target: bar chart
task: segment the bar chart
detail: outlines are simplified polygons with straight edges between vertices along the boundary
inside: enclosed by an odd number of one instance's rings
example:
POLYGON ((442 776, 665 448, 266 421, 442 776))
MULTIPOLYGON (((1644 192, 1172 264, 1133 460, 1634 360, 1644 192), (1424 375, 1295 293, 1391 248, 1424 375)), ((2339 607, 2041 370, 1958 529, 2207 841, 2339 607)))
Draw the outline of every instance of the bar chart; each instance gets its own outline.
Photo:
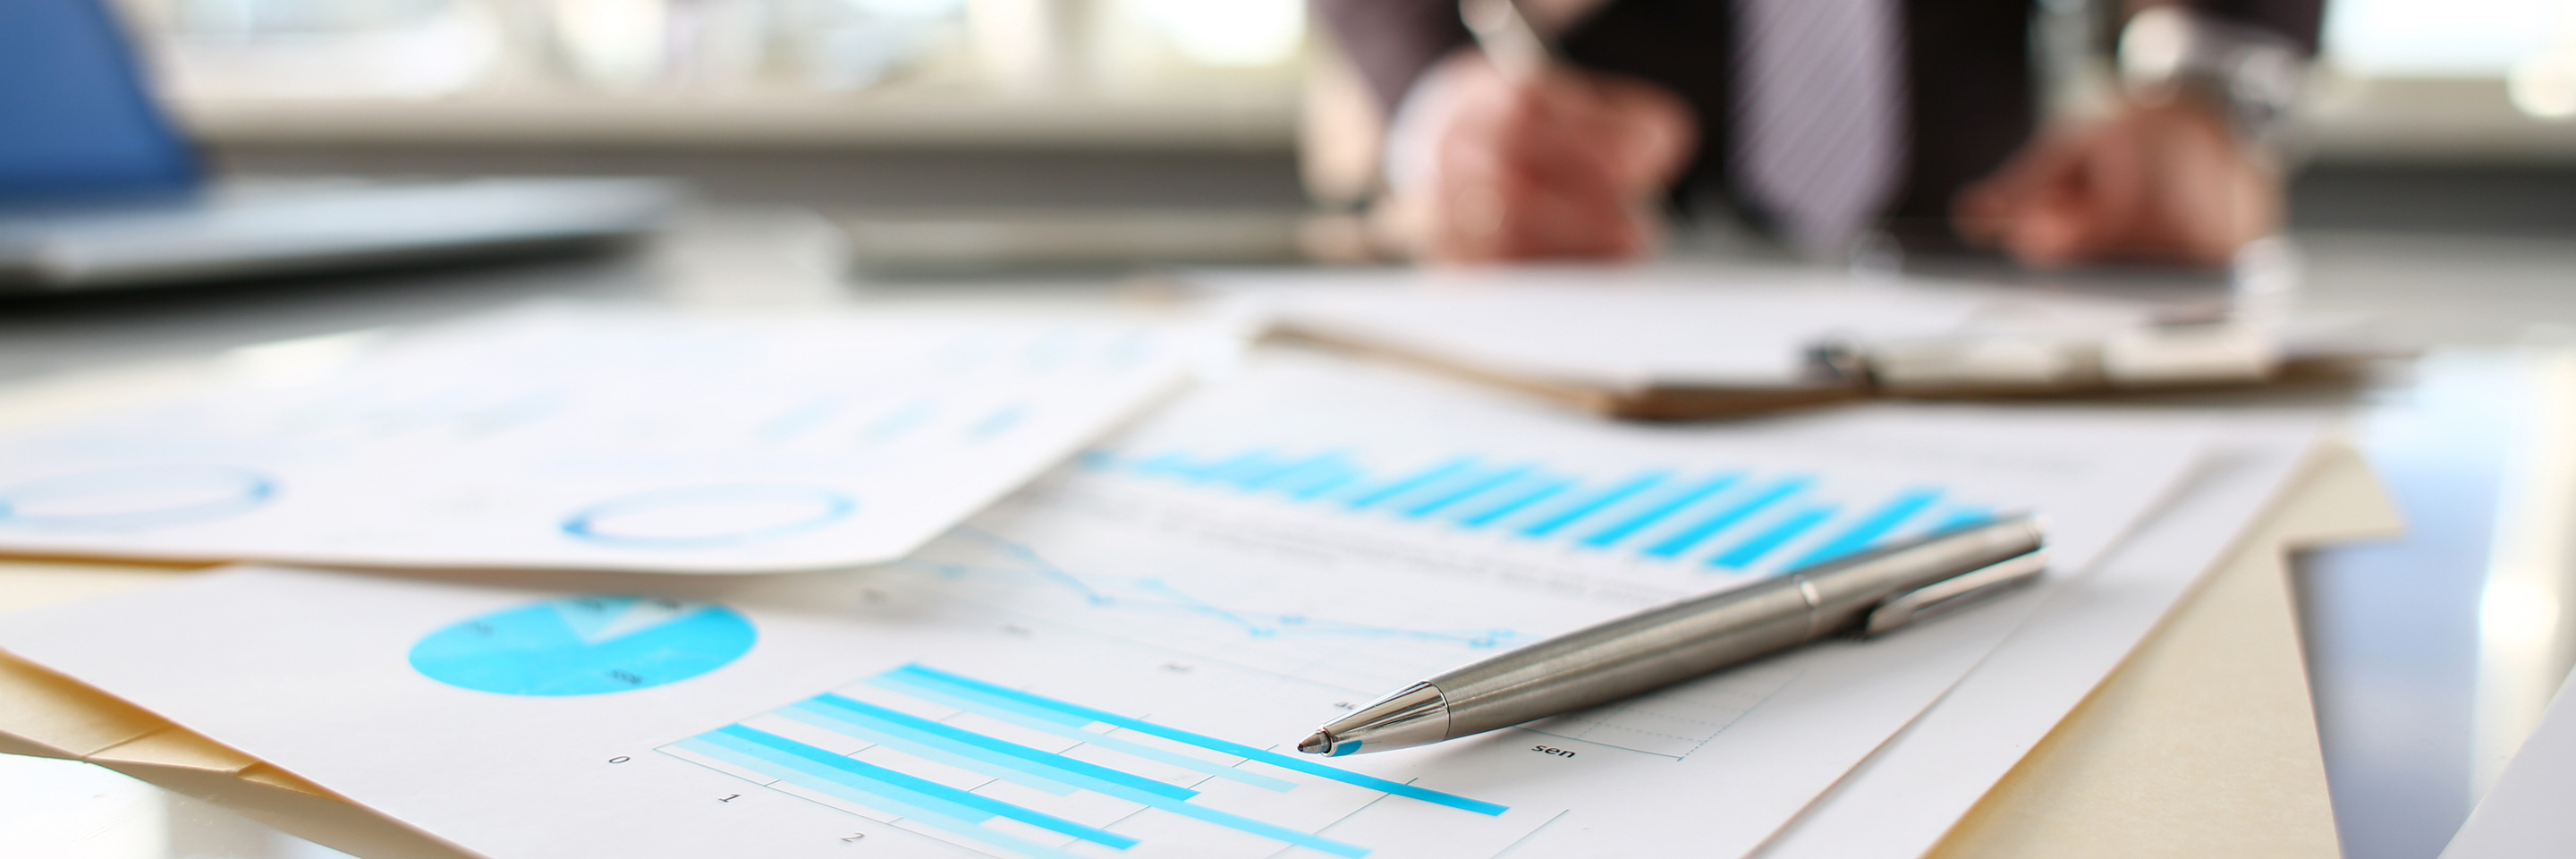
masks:
POLYGON ((661 751, 809 800, 994 855, 1059 858, 1113 851, 1120 855, 1153 855, 1161 838, 1198 856, 1212 844, 1261 857, 1292 848, 1353 859, 1370 855, 1372 847, 1332 837, 1331 825, 1384 801, 1438 810, 1463 825, 1494 824, 1510 810, 1503 805, 1333 767, 1289 753, 1244 744, 1022 690, 919 664, 909 664, 832 691, 665 746, 661 751))
POLYGON ((1970 523, 1992 516, 1994 508, 1938 486, 1911 485, 1882 489, 1834 485, 1812 474, 1745 468, 1642 468, 1624 474, 1590 475, 1540 462, 1462 454, 1409 467, 1376 467, 1351 450, 1292 451, 1258 448, 1217 454, 1162 450, 1134 456, 1098 451, 1081 460, 1091 470, 1370 516, 1610 553, 1730 574, 1759 574, 1815 564, 1856 553, 1905 535, 1970 523))

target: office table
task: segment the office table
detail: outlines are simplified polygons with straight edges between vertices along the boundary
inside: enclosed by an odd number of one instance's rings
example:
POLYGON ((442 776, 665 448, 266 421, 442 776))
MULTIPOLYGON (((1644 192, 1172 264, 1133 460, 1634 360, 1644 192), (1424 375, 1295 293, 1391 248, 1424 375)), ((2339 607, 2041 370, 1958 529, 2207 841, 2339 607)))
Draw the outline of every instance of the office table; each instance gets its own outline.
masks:
MULTIPOLYGON (((2319 232, 2298 237, 2310 265, 2302 302, 2312 310, 2380 313, 2391 336, 2434 347, 2422 362, 2349 398, 2357 440, 2407 512, 2411 533, 2393 544, 2339 548, 2310 557, 2296 577, 2320 728, 2346 855, 2360 859, 2434 856, 2518 738, 2516 716, 2553 692, 2576 611, 2516 612, 2516 606, 2565 604, 2570 557, 2550 536, 2576 494, 2576 452, 2555 450, 2576 426, 2576 293, 2563 286, 2576 267, 2576 242, 2319 232)), ((0 384, 36 382, 87 369, 190 360, 236 346, 371 327, 420 324, 541 298, 713 305, 1095 306, 1120 299, 1117 278, 997 278, 927 282, 853 282, 841 274, 838 235, 816 216, 791 208, 719 208, 688 213, 668 237, 620 258, 0 305, 0 384)), ((0 756, 0 855, 123 857, 324 857, 338 853, 273 832, 229 812, 82 764, 0 756)))

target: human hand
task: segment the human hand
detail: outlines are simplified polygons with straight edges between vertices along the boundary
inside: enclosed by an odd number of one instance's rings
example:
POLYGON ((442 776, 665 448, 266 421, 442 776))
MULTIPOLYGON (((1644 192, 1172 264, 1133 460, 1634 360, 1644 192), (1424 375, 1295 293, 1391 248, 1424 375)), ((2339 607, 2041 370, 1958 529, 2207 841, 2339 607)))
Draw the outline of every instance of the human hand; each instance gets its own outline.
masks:
POLYGON ((1993 175, 1961 192, 1952 214, 1957 231, 1974 245, 1999 246, 2023 264, 2047 268, 2094 261, 2148 261, 2216 268, 2225 266, 2239 247, 2278 228, 2283 194, 2278 171, 2239 142, 2215 110, 2181 99, 2159 106, 2131 106, 2107 122, 2042 137, 2026 147, 1993 175))
POLYGON ((1481 262, 1550 257, 1626 258, 1646 254, 1658 235, 1655 202, 1686 163, 1695 144, 1696 123, 1682 99, 1650 83, 1556 66, 1528 75, 1509 74, 1472 50, 1453 56, 1430 73, 1441 76, 1422 92, 1431 103, 1406 107, 1428 113, 1401 120, 1419 130, 1428 158, 1393 190, 1400 231, 1417 256, 1436 262, 1481 262))

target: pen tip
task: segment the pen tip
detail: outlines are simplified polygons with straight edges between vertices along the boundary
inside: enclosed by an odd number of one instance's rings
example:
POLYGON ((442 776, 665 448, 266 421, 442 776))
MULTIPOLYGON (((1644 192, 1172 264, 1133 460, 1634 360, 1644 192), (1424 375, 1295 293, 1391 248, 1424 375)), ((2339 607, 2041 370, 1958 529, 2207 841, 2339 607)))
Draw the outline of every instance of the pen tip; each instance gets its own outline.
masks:
POLYGON ((1319 731, 1306 738, 1298 744, 1297 750, 1304 753, 1313 754, 1326 754, 1331 750, 1332 740, 1323 732, 1319 731))

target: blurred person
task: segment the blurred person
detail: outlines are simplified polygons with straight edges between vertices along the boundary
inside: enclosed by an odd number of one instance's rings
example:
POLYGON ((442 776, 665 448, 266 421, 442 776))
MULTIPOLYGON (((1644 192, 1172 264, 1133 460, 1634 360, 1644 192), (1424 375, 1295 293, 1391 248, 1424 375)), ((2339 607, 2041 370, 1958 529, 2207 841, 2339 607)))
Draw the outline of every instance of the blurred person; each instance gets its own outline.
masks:
POLYGON ((1390 202, 1416 255, 1435 261, 1472 262, 1548 257, 1627 258, 1651 252, 1660 230, 1659 208, 1721 206, 1810 256, 1837 256, 1875 228, 1995 247, 2034 267, 2119 260, 2222 267, 2242 244, 2277 228, 2284 177, 2259 141, 2284 110, 2317 43, 2323 0, 2181 0, 2131 3, 2119 10, 2124 95, 2108 116, 2084 125, 2040 132, 2032 52, 2033 0, 1519 0, 1533 30, 1554 34, 1554 57, 1540 63, 1485 56, 1462 21, 1457 0, 1316 0, 1318 11, 1389 116, 1384 153, 1390 202))

